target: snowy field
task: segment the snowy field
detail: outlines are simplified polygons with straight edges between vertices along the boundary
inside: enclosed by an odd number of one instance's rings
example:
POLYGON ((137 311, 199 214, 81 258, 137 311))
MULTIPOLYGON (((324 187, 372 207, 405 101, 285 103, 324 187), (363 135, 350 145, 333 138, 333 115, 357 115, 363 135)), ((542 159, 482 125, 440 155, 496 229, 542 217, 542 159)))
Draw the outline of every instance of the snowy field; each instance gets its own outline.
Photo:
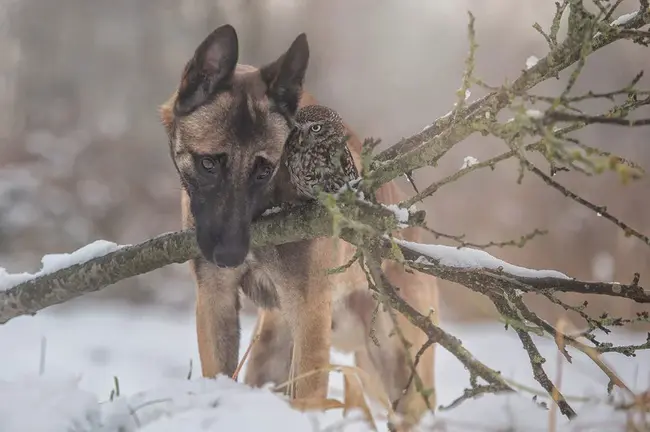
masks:
MULTIPOLYGON (((360 431, 369 430, 355 414, 343 419, 341 409, 323 413, 304 413, 294 410, 283 400, 264 389, 254 390, 223 377, 215 381, 201 380, 192 311, 168 313, 155 309, 110 309, 84 304, 71 313, 59 314, 55 306, 32 317, 19 317, 0 327, 0 432, 121 431, 228 431, 232 430, 303 431, 331 430, 360 431), (110 401, 115 376, 119 380, 120 397, 110 401), (193 364, 190 381, 190 359, 193 364)), ((549 413, 532 401, 532 393, 522 390, 519 394, 508 396, 486 396, 424 420, 421 430, 464 431, 548 431, 549 413)), ((583 355, 575 352, 572 366, 563 361, 561 389, 567 398, 589 398, 589 403, 571 402, 580 417, 570 424, 560 416, 557 430, 578 431, 622 431, 626 414, 614 411, 603 403, 607 378, 583 355)), ((532 377, 526 355, 513 333, 498 325, 459 326, 447 324, 446 329, 459 337, 478 358, 521 385, 539 389, 532 377)), ((436 373, 440 404, 447 404, 460 395, 468 383, 467 372, 451 355, 440 349, 436 373)), ((605 357, 627 384, 635 390, 650 389, 650 355, 644 353, 633 359, 611 354, 605 357)), ((548 360, 544 367, 552 379, 557 377, 557 352, 552 341, 539 340, 540 351, 548 360)), ((241 353, 245 350, 253 324, 251 318, 244 316, 241 353)), ((330 397, 341 398, 342 378, 333 372, 330 397)), ((619 342, 637 343, 645 339, 643 334, 619 336, 619 342)), ((351 364, 350 356, 333 353, 332 363, 351 364)))

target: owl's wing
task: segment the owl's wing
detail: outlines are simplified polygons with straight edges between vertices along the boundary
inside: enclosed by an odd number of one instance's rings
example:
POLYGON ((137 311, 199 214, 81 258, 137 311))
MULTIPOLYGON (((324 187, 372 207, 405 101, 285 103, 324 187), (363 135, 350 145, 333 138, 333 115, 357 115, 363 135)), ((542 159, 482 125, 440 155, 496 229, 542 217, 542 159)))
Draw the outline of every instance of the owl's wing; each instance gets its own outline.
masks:
POLYGON ((341 154, 340 160, 341 164, 342 171, 347 181, 351 181, 359 177, 359 173, 355 165, 353 157, 347 145, 345 145, 341 154))

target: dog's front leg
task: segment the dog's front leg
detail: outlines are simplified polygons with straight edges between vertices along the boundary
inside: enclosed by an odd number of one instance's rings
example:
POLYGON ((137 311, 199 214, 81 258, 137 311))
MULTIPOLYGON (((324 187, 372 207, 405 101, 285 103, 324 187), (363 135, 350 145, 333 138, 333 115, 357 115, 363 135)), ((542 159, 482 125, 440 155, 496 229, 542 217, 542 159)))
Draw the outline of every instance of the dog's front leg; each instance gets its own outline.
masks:
POLYGON ((328 388, 328 371, 331 342, 331 292, 325 284, 319 284, 312 280, 312 284, 306 295, 298 300, 292 313, 294 345, 292 368, 296 377, 300 377, 295 381, 295 398, 326 398, 328 388), (313 373, 317 370, 322 372, 313 373))
POLYGON ((203 376, 212 378, 219 374, 232 376, 236 369, 238 361, 240 334, 238 289, 240 271, 236 269, 221 269, 199 257, 191 262, 191 266, 197 285, 196 312, 196 325, 199 351, 203 376))
POLYGON ((278 248, 282 256, 284 281, 280 295, 281 308, 292 333, 294 350, 292 358, 291 373, 294 380, 290 394, 296 398, 326 398, 328 388, 328 371, 331 342, 331 300, 332 294, 326 272, 326 262, 318 252, 318 241, 282 245, 278 248))

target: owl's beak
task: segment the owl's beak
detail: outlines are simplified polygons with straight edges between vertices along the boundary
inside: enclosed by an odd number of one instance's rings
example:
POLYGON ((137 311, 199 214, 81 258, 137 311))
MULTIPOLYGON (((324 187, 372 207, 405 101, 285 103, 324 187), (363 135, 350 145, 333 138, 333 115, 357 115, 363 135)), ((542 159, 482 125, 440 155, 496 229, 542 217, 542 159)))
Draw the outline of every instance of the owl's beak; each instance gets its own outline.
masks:
POLYGON ((296 124, 291 130, 287 139, 287 143, 293 140, 298 140, 302 139, 302 128, 300 125, 296 124))
POLYGON ((299 125, 297 129, 297 138, 299 142, 302 142, 306 135, 306 130, 307 126, 303 125, 299 125))

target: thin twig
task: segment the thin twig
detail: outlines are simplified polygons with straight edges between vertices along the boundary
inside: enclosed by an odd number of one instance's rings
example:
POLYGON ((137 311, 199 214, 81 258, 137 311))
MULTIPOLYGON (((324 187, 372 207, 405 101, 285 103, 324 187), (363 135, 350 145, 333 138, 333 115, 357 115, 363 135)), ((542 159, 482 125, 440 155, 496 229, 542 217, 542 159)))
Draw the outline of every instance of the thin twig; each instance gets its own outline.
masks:
POLYGON ((480 244, 466 241, 464 239, 465 235, 451 235, 434 230, 423 224, 421 227, 432 234, 437 238, 444 238, 452 240, 460 244, 458 248, 470 247, 478 249, 486 249, 490 247, 496 247, 501 248, 509 246, 512 246, 520 248, 524 247, 529 241, 536 237, 548 234, 547 230, 540 230, 536 229, 531 232, 521 236, 517 239, 505 241, 492 241, 480 244))
POLYGON ((560 192, 567 197, 588 208, 598 214, 598 215, 611 222, 623 230, 626 236, 633 236, 639 239, 649 246, 650 246, 650 238, 627 224, 609 213, 605 206, 598 206, 581 197, 560 184, 547 175, 535 166, 529 161, 524 159, 523 163, 527 166, 528 169, 542 179, 547 184, 560 192))
POLYGON ((544 119, 545 123, 562 122, 583 122, 587 124, 595 124, 597 123, 632 127, 639 126, 650 126, 650 118, 636 119, 631 119, 602 116, 594 116, 579 114, 574 114, 562 111, 550 111, 545 114, 544 119))

